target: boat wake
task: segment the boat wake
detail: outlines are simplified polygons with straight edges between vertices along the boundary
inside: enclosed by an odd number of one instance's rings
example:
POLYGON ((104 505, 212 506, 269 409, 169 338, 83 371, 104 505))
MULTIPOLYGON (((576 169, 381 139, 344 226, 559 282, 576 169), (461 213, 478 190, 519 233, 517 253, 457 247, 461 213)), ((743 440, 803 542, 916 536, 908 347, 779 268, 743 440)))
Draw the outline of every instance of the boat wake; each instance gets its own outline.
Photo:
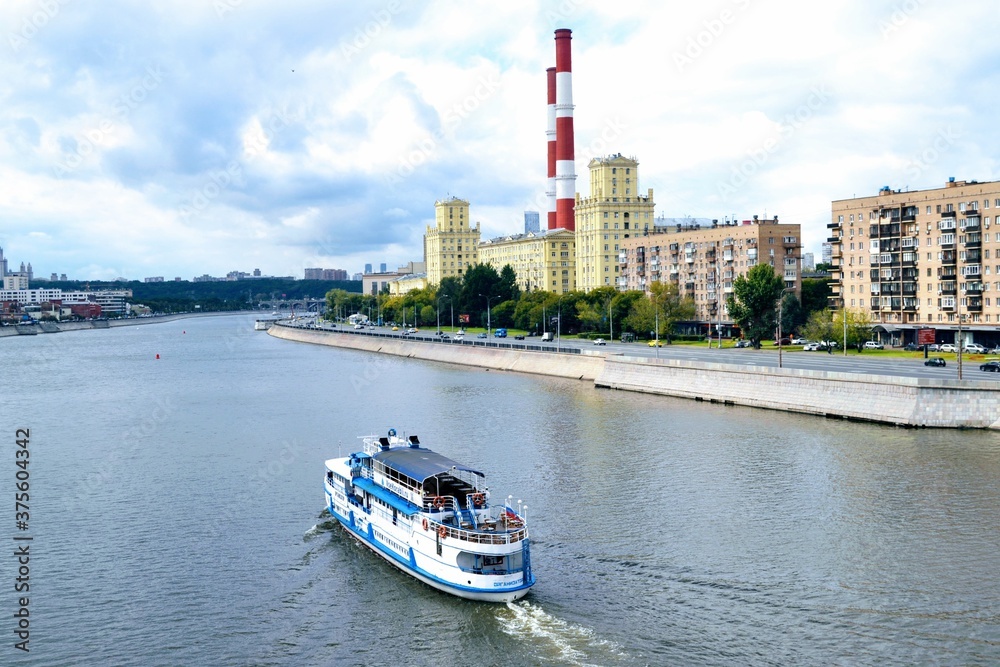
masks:
POLYGON ((539 606, 523 601, 506 604, 506 608, 497 608, 496 615, 502 630, 509 635, 521 638, 528 638, 541 644, 537 654, 543 662, 549 660, 586 667, 620 661, 628 656, 613 642, 598 638, 592 629, 568 623, 549 614, 539 606))

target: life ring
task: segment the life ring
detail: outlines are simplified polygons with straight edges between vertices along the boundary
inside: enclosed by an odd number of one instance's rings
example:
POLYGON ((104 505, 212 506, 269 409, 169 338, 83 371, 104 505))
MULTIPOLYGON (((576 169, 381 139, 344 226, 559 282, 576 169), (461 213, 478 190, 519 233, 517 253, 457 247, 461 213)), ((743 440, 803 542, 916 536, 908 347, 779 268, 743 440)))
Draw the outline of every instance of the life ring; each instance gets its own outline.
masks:
POLYGON ((478 508, 478 507, 482 507, 485 501, 484 495, 481 493, 472 494, 472 501, 474 506, 478 508))
POLYGON ((436 496, 433 501, 434 508, 440 509, 444 507, 445 503, 445 499, 440 496, 436 496))
POLYGON ((438 534, 441 539, 445 538, 447 534, 447 529, 444 525, 440 525, 438 529, 438 534))
POLYGON ((428 529, 428 519, 424 516, 422 523, 423 530, 427 531, 428 529))

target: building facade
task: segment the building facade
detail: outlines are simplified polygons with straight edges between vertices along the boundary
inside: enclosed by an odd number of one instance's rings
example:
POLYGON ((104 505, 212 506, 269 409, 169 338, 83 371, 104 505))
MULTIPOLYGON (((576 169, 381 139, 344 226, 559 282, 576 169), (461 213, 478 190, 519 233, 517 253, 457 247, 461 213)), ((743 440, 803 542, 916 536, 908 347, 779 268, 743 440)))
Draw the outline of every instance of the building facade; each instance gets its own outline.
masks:
POLYGON ((598 287, 616 285, 619 271, 618 257, 621 244, 627 238, 654 229, 654 207, 653 190, 649 189, 645 195, 639 195, 638 161, 617 154, 606 157, 593 159, 589 164, 590 174, 590 194, 585 198, 576 193, 575 206, 576 253, 576 288, 587 292, 598 287))
POLYGON ((523 291, 543 290, 561 294, 576 290, 575 263, 576 246, 574 231, 558 228, 523 234, 518 234, 495 238, 479 243, 480 263, 492 265, 499 273, 505 265, 510 265, 516 274, 518 284, 523 291))
POLYGON ((831 305, 836 308, 861 309, 868 313, 879 335, 900 343, 915 342, 917 328, 937 329, 937 342, 955 342, 961 322, 963 340, 992 344, 1000 342, 1000 241, 1000 182, 950 181, 941 188, 904 192, 883 188, 877 195, 833 201, 829 241, 832 247, 831 305))
POLYGON ((454 197, 435 202, 435 226, 427 226, 424 238, 424 259, 428 283, 432 285, 439 285, 444 277, 454 276, 461 278, 467 270, 478 262, 478 248, 480 240, 480 227, 478 222, 473 228, 470 222, 468 201, 454 197))
POLYGON ((696 321, 712 324, 732 325, 724 301, 733 291, 734 279, 761 262, 768 263, 783 277, 785 285, 801 299, 801 225, 779 223, 776 216, 770 221, 759 221, 755 215, 753 220, 703 227, 668 226, 648 235, 633 236, 620 242, 621 248, 617 256, 620 275, 616 287, 621 290, 641 290, 649 293, 652 282, 671 282, 678 285, 680 294, 692 298, 696 307, 696 321))

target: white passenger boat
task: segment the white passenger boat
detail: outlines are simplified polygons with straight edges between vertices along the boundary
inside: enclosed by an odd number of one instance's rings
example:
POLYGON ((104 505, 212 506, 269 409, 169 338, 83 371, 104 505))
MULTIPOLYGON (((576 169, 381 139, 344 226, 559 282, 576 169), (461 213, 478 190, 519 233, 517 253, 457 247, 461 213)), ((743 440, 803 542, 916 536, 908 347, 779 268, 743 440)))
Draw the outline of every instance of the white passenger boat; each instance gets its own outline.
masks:
POLYGON ((535 582, 531 568, 525 508, 511 499, 492 505, 484 474, 423 447, 417 436, 399 437, 393 428, 386 437, 365 436, 362 451, 326 461, 325 492, 329 511, 353 537, 398 568, 437 589, 463 598, 506 603, 522 598, 535 582))

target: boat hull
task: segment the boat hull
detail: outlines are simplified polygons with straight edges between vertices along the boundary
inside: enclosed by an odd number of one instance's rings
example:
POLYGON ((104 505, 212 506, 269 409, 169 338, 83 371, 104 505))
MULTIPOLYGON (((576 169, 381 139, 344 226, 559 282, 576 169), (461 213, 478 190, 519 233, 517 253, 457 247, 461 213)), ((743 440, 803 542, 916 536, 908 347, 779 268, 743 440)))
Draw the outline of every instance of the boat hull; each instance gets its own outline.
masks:
POLYGON ((360 531, 351 525, 350 519, 338 513, 332 504, 328 504, 328 511, 352 537, 401 571, 440 591, 466 599, 489 602, 512 602, 524 597, 534 583, 533 577, 527 583, 512 587, 506 587, 501 590, 470 587, 449 582, 433 575, 405 560, 395 553, 384 548, 372 539, 367 532, 360 531))

